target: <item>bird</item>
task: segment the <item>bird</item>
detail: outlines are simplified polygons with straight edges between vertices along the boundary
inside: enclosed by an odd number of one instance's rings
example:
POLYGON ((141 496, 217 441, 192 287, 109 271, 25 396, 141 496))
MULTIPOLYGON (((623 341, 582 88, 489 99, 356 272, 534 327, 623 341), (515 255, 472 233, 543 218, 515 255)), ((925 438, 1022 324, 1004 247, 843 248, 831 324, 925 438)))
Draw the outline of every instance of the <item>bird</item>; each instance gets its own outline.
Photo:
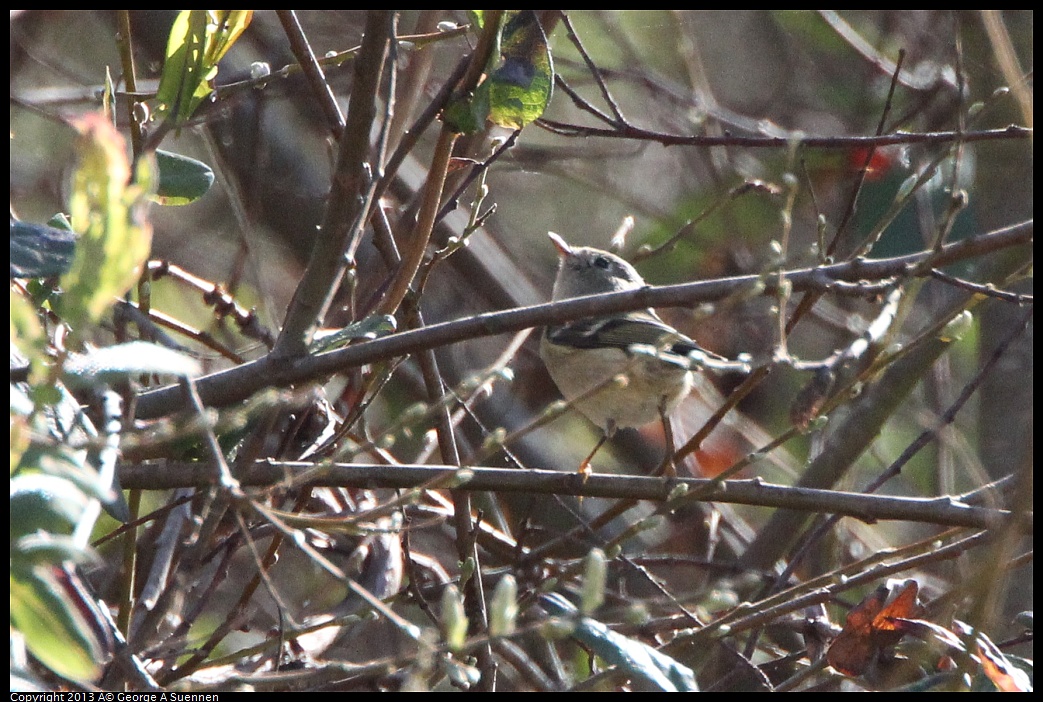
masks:
MULTIPOLYGON (((694 371, 707 366, 730 370, 747 370, 743 364, 734 362, 705 350, 694 341, 665 322, 651 308, 589 318, 548 326, 540 339, 540 355, 551 377, 565 398, 602 430, 602 438, 580 466, 580 473, 590 474, 590 462, 601 447, 619 428, 639 427, 662 420, 667 437, 671 437, 667 416, 692 390, 694 371)), ((615 254, 597 248, 572 246, 556 233, 548 232, 559 256, 559 266, 552 293, 553 301, 638 289, 646 286, 644 279, 631 264, 615 254)), ((676 476, 676 470, 669 461, 665 469, 676 476)))

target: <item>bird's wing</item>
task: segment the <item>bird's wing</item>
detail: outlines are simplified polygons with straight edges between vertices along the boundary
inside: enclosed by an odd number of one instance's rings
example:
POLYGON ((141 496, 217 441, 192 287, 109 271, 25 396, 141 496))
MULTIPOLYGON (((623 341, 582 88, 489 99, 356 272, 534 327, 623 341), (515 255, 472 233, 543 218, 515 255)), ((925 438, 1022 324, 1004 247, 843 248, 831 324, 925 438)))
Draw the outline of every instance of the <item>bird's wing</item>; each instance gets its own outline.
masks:
POLYGON ((661 356, 665 354, 687 357, 695 350, 706 356, 720 358, 702 348, 694 341, 664 322, 652 312, 643 310, 616 316, 584 319, 548 328, 547 336, 550 341, 580 349, 607 348, 618 348, 628 352, 633 346, 644 346, 657 350, 661 356))

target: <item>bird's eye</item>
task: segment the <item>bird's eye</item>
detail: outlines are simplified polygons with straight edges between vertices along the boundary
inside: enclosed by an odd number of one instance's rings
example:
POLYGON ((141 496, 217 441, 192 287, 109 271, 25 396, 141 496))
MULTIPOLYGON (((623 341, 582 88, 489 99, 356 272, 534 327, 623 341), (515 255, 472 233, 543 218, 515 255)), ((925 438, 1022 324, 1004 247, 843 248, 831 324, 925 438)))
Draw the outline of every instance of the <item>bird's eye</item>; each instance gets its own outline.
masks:
POLYGON ((594 260, 594 265, 602 269, 609 269, 611 265, 611 260, 604 256, 597 256, 594 260))

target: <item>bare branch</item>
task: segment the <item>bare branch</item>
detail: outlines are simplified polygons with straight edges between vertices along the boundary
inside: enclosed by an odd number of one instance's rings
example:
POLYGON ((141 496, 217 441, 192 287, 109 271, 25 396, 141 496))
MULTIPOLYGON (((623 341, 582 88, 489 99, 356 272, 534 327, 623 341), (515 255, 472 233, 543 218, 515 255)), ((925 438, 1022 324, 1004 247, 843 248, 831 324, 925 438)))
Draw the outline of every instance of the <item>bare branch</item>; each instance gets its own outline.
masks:
MULTIPOLYGON (((666 146, 735 146, 749 148, 793 148, 792 140, 783 137, 726 135, 722 136, 672 134, 650 130, 630 125, 614 129, 591 127, 542 118, 535 123, 558 135, 579 138, 596 137, 656 142, 666 146)), ((966 142, 1032 138, 1033 129, 1021 126, 1011 125, 1003 129, 979 130, 962 133, 957 131, 921 132, 898 132, 880 135, 817 137, 806 137, 799 140, 802 147, 811 148, 849 149, 855 147, 867 148, 903 144, 948 144, 962 139, 966 142)))
MULTIPOLYGON (((224 406, 243 400, 262 388, 318 380, 345 369, 384 359, 484 336, 490 336, 597 315, 660 306, 680 306, 723 299, 739 291, 760 288, 763 294, 773 294, 780 281, 780 276, 747 275, 678 285, 652 287, 612 294, 573 299, 499 312, 487 313, 432 325, 419 330, 404 332, 310 357, 283 359, 270 355, 253 362, 206 376, 198 381, 200 394, 207 406, 224 406)), ((868 260, 864 259, 788 272, 781 276, 796 291, 828 289, 833 281, 848 282, 882 279, 914 273, 929 275, 930 268, 1032 242, 1034 224, 1030 221, 947 245, 937 252, 923 252, 887 259, 868 260)), ((137 400, 137 417, 144 419, 155 418, 179 410, 183 405, 177 387, 144 392, 137 400)))
MULTIPOLYGON (((572 471, 471 467, 471 478, 455 489, 471 491, 513 492, 664 501, 677 495, 676 486, 683 484, 702 501, 767 506, 806 511, 835 513, 867 520, 899 520, 943 525, 988 528, 1002 523, 1011 516, 1008 511, 960 504, 949 498, 904 498, 776 485, 759 480, 718 481, 709 479, 681 478, 670 480, 647 476, 591 474, 587 478, 572 471)), ((456 466, 434 465, 333 464, 316 471, 313 463, 263 460, 242 469, 238 480, 243 487, 269 486, 282 483, 299 473, 303 484, 313 486, 408 488, 423 484, 440 475, 457 471, 456 466)), ((209 484, 214 469, 208 463, 167 462, 119 466, 120 480, 124 488, 161 490, 209 484)), ((1031 530, 1031 520, 1025 527, 1031 530)))

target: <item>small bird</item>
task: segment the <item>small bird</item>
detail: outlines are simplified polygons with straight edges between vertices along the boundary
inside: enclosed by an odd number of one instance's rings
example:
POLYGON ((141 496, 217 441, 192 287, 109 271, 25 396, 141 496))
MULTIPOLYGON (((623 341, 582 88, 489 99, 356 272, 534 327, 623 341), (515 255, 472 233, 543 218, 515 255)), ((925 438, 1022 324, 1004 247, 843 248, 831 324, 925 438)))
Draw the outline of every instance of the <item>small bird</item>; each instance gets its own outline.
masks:
MULTIPOLYGON (((736 371, 740 365, 709 352, 659 318, 652 309, 584 319, 547 327, 541 339, 540 354, 552 378, 564 396, 604 432, 602 438, 580 466, 580 473, 589 473, 591 460, 601 446, 618 428, 639 427, 660 419, 669 433, 667 416, 692 390, 692 372, 708 365, 736 371)), ((548 235, 559 253, 560 263, 552 294, 553 301, 637 289, 647 284, 631 264, 612 253, 591 247, 573 247, 554 232, 548 235)))

